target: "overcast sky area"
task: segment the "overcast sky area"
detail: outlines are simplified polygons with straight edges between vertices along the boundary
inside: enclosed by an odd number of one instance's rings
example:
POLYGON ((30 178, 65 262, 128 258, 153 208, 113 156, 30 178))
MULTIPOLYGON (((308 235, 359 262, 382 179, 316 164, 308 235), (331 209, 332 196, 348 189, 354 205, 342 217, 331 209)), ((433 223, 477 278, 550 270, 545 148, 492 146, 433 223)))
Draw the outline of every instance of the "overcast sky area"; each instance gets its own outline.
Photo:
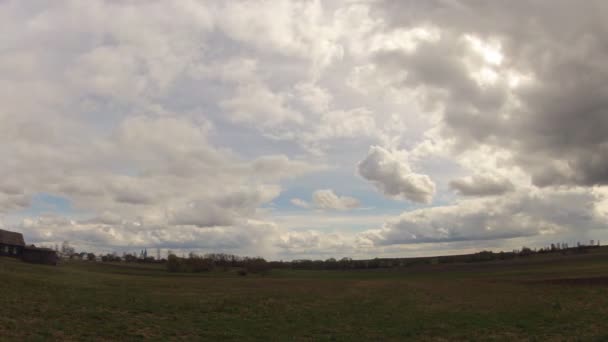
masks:
POLYGON ((271 259, 405 257, 546 246, 551 243, 608 239, 608 1, 468 1, 446 0, 405 1, 179 1, 0 1, 0 228, 23 232, 27 243, 51 246, 67 239, 78 251, 117 252, 159 248, 181 252, 223 252, 271 259))

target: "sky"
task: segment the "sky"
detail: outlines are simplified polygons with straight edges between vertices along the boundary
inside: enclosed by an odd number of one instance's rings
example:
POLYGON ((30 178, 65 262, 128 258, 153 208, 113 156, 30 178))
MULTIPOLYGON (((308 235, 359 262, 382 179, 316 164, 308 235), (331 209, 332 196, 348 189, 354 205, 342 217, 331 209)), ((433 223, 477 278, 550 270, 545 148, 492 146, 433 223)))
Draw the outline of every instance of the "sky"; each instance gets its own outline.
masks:
POLYGON ((185 253, 223 252, 277 260, 340 258, 407 257, 546 246, 551 243, 608 239, 608 3, 604 1, 461 1, 455 0, 393 1, 4 1, 0 5, 0 228, 23 232, 28 243, 51 246, 67 240, 78 250, 102 253, 161 249, 185 253))

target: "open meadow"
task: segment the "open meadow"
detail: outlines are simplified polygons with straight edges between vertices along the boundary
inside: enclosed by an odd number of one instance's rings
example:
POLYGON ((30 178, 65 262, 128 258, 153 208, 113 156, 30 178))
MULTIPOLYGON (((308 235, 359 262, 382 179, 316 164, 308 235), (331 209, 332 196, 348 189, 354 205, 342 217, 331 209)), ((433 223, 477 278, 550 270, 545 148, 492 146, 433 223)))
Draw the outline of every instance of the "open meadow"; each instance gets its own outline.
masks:
POLYGON ((422 266, 399 269, 336 271, 273 270, 267 275, 238 276, 236 270, 191 274, 169 273, 160 265, 83 262, 66 262, 55 267, 24 263, 10 258, 0 258, 0 340, 114 341, 119 340, 325 340, 329 341, 380 340, 608 340, 608 255, 603 247, 591 254, 563 256, 541 256, 505 261, 422 266))

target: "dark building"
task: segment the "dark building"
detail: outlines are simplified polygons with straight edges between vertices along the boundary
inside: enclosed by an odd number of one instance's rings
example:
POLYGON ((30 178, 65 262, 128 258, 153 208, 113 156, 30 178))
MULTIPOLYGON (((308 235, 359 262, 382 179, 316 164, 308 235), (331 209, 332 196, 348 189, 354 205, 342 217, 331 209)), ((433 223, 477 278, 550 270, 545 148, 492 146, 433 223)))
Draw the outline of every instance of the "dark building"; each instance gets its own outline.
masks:
POLYGON ((9 256, 19 258, 27 262, 56 265, 58 260, 57 254, 54 250, 46 248, 38 248, 32 245, 30 246, 26 246, 24 240, 23 235, 20 233, 3 230, 0 229, 0 256, 9 256))
POLYGON ((7 256, 20 257, 25 246, 23 235, 20 233, 3 230, 0 229, 0 255, 7 256))
POLYGON ((33 263, 45 264, 52 265, 56 265, 58 260, 57 254, 54 250, 47 248, 38 248, 34 246, 26 246, 23 250, 22 256, 22 260, 33 263))

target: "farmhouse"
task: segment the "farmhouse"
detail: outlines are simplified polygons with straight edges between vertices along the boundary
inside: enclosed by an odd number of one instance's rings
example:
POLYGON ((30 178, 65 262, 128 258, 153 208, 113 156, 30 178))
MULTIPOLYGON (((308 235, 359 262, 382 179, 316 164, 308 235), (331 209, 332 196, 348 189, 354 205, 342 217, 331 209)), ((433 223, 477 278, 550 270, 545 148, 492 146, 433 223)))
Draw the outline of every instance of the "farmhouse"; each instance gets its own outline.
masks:
POLYGON ((22 233, 20 233, 3 230, 0 229, 0 255, 6 256, 21 257, 25 244, 22 233))
POLYGON ((26 246, 22 233, 13 232, 0 229, 0 256, 7 256, 16 257, 28 262, 45 264, 56 265, 58 259, 55 251, 47 248, 38 248, 32 245, 30 246, 26 246))

